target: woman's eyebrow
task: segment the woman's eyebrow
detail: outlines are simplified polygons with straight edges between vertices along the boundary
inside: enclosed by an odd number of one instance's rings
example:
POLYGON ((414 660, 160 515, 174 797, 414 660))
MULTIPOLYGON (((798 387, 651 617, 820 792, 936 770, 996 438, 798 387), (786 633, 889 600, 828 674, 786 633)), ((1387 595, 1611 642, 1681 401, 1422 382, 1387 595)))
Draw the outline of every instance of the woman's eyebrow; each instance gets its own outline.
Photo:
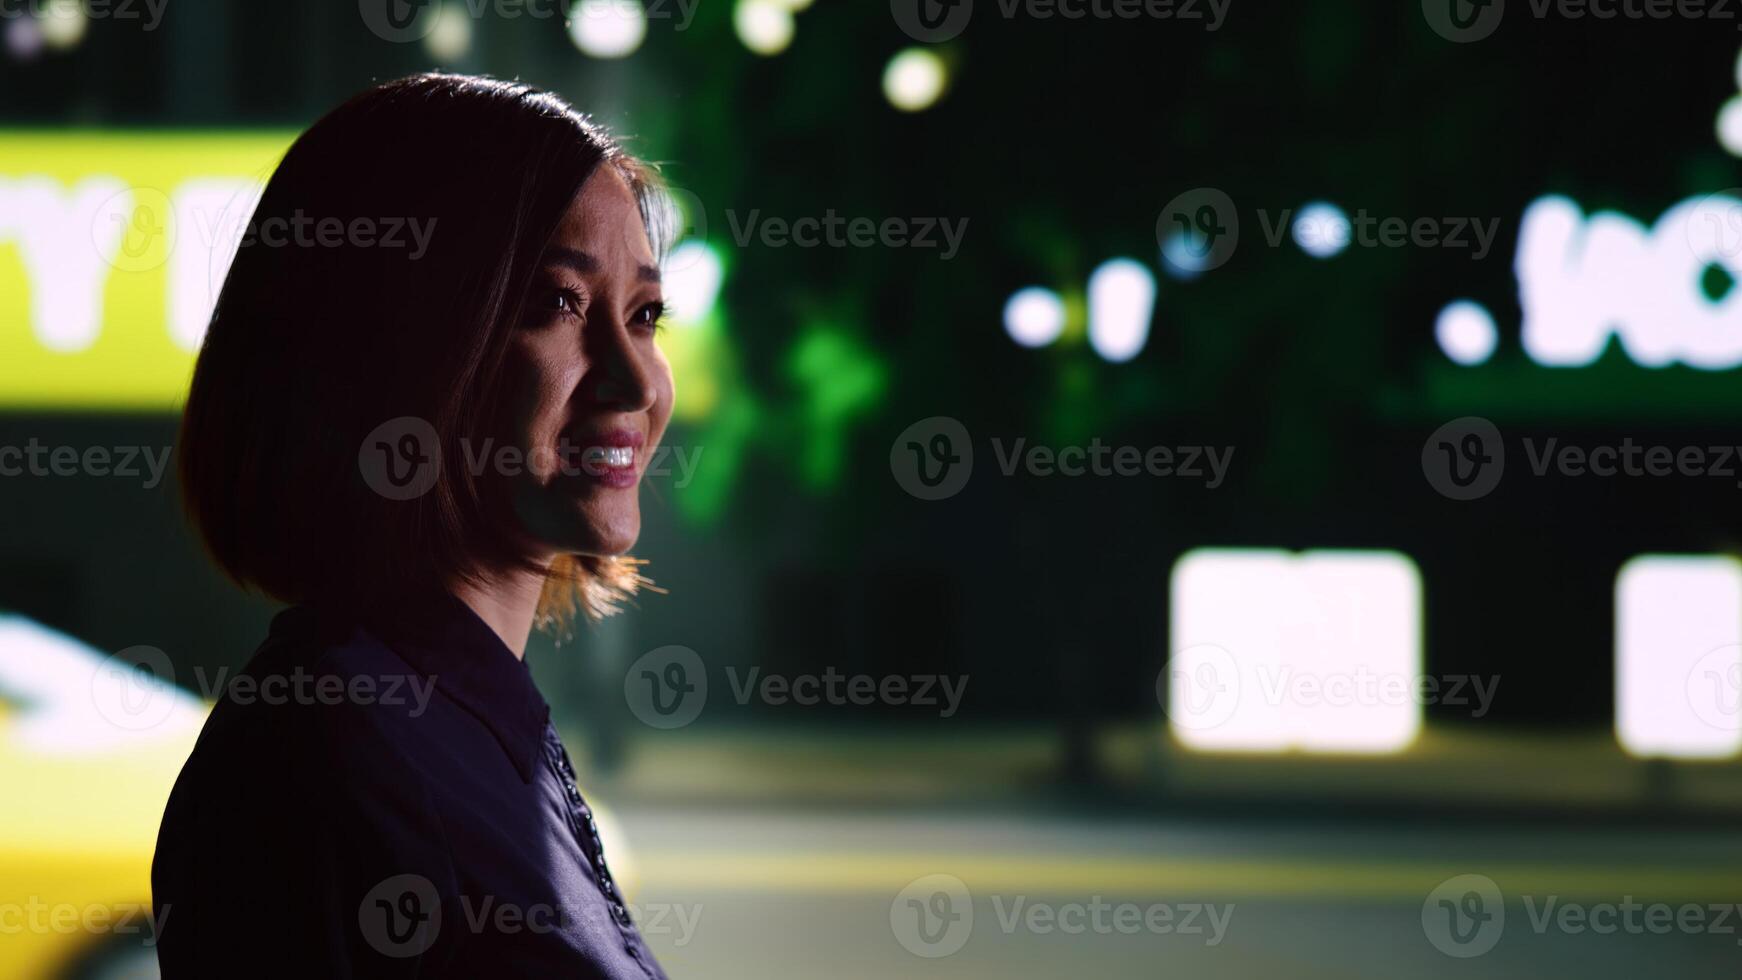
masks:
POLYGON ((553 265, 566 267, 578 273, 589 274, 597 272, 599 264, 592 256, 579 250, 564 246, 554 245, 547 248, 540 263, 547 266, 553 265))
MULTIPOLYGON (((597 260, 589 254, 567 246, 554 245, 547 248, 541 263, 547 266, 563 266, 583 275, 597 273, 599 268, 597 260)), ((661 273, 656 266, 642 264, 637 266, 636 277, 639 281, 660 284, 662 280, 661 273)))

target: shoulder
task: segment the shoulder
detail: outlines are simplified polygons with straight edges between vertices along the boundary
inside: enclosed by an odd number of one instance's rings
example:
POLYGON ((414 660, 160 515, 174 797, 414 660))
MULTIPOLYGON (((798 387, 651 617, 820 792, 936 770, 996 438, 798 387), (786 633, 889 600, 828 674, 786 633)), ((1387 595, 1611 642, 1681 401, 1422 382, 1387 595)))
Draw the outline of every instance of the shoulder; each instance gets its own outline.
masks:
POLYGON ((294 607, 275 618, 271 633, 247 664, 208 694, 215 703, 185 774, 246 784, 259 779, 326 791, 347 787, 375 793, 416 778, 418 768, 405 765, 409 747, 420 738, 420 722, 436 692, 433 679, 423 677, 386 642, 359 624, 294 607))

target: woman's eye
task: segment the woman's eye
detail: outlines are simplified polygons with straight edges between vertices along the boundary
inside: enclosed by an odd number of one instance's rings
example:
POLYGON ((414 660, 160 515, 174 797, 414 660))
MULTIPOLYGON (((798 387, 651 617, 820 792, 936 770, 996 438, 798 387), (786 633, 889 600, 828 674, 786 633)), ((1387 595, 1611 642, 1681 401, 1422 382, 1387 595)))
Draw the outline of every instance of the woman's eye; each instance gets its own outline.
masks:
POLYGON ((656 329, 663 326, 666 310, 663 302, 656 302, 645 305, 638 310, 633 319, 633 325, 646 329, 656 329))
POLYGON ((571 290, 555 286, 541 289, 537 300, 533 305, 533 312, 536 317, 577 316, 581 314, 582 303, 578 294, 571 290))

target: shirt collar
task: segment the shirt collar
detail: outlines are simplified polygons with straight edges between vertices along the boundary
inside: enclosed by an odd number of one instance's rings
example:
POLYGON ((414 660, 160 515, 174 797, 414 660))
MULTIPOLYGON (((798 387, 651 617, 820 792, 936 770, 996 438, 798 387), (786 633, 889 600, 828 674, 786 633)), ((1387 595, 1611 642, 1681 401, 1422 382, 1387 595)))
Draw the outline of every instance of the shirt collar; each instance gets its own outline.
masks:
POLYGON ((380 609, 368 617, 369 624, 409 664, 465 710, 479 719, 493 733, 525 782, 531 780, 551 710, 537 690, 525 661, 513 654, 496 633, 463 602, 445 592, 380 609))

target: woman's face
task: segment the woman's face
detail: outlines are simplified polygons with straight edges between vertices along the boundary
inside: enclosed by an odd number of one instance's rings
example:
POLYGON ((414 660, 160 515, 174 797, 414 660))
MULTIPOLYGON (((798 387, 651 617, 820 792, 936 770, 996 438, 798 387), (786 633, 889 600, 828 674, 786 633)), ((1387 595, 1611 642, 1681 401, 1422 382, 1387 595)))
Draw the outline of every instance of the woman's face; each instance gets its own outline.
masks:
POLYGON ((525 467, 510 479, 513 509, 528 548, 541 560, 561 554, 617 555, 633 546, 640 529, 638 486, 670 419, 674 392, 670 368, 655 339, 663 313, 660 277, 634 193, 610 164, 601 164, 572 202, 541 261, 522 324, 516 330, 506 356, 511 442, 525 453, 525 467))

